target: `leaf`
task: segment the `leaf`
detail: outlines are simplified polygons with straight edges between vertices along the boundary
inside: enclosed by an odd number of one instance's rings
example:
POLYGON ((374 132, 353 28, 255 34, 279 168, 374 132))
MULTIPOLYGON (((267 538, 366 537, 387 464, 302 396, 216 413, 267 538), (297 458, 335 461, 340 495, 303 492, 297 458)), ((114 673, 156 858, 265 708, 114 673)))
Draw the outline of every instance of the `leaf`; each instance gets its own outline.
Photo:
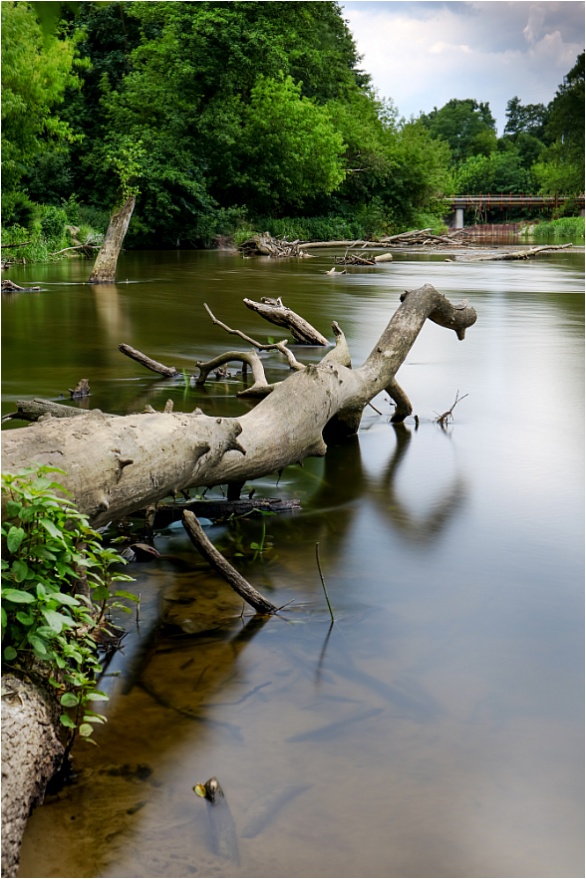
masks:
POLYGON ((49 655, 49 651, 46 642, 40 637, 33 633, 29 633, 27 636, 28 641, 32 646, 35 652, 39 657, 44 659, 49 655))
POLYGON ((62 724, 64 726, 71 729, 76 729, 76 725, 69 715, 63 713, 60 717, 60 721, 62 724))
POLYGON ((60 700, 60 704, 68 708, 77 706, 79 703, 79 698, 74 694, 70 692, 66 692, 61 696, 60 700))
POLYGON ((82 723, 79 728, 80 735, 86 738, 92 735, 93 731, 93 727, 88 723, 82 723))
POLYGON ((43 610, 42 613, 46 620, 49 626, 55 633, 59 634, 63 628, 71 628, 73 620, 70 617, 53 610, 43 610))
POLYGON ((80 606, 80 601, 76 597, 62 593, 58 592, 51 594, 51 599, 57 601, 60 605, 75 606, 80 606))
POLYGON ((12 526, 9 530, 7 536, 7 548, 10 553, 15 554, 19 548, 26 535, 24 529, 20 527, 12 526))
POLYGON ((42 545, 38 545, 40 546, 33 547, 30 552, 32 556, 50 561, 54 561, 56 558, 55 554, 49 550, 46 546, 42 545))
POLYGON ((18 654, 16 648, 9 646, 4 649, 4 658, 6 661, 10 661, 16 658, 18 654))
POLYGON ((22 504, 18 502, 13 500, 9 500, 6 505, 6 518, 10 519, 18 517, 22 508, 22 504))
POLYGON ((23 560, 17 559, 12 563, 11 569, 12 575, 16 582, 21 582, 25 580, 29 571, 27 563, 23 560))
POLYGON ((64 543, 62 530, 58 529, 52 521, 44 517, 39 519, 39 524, 43 526, 48 533, 55 539, 63 543, 64 543))
POLYGON ((33 624, 35 620, 35 616, 32 614, 28 614, 24 612, 20 611, 16 613, 16 619, 23 625, 28 627, 33 624))
POLYGON ((31 593, 21 590, 9 588, 3 588, 1 592, 3 599, 16 603, 29 604, 35 602, 35 598, 31 593))
POLYGON ((109 695, 101 691, 93 691, 86 694, 85 698, 89 701, 109 701, 109 695))
POLYGON ((119 590, 113 593, 115 597, 126 598, 133 601, 138 602, 139 600, 138 596, 132 593, 123 590, 119 590))

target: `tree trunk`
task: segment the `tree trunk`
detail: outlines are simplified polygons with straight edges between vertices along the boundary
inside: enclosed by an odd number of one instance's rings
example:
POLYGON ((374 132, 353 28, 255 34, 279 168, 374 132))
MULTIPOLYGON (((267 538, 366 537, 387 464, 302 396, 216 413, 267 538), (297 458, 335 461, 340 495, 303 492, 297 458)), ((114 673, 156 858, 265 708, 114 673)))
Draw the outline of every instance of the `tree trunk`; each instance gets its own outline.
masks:
POLYGON ((11 675, 4 675, 2 682, 2 877, 17 877, 21 842, 29 813, 43 801, 46 786, 53 775, 60 767, 64 754, 64 749, 55 732, 59 721, 50 701, 44 697, 42 691, 31 683, 20 680, 11 675))
MULTIPOLYGON (((187 487, 239 483, 266 475, 312 455, 325 455, 326 439, 356 434, 363 409, 376 394, 386 389, 397 403, 395 422, 410 413, 410 403, 394 377, 427 319, 452 330, 463 340, 466 329, 477 320, 473 307, 454 306, 429 284, 401 295, 401 303, 362 368, 351 370, 344 339, 317 364, 298 371, 279 384, 255 408, 238 418, 210 418, 197 409, 192 414, 155 413, 125 416, 108 416, 95 409, 80 418, 45 417, 42 422, 2 433, 3 470, 15 473, 35 462, 57 466, 67 474, 60 480, 71 493, 79 509, 90 516, 95 526, 122 517, 187 487)), ((58 722, 41 690, 7 675, 3 680, 2 714, 3 778, 2 854, 3 876, 16 876, 21 838, 30 810, 42 800, 46 783, 63 759, 63 748, 55 732, 58 722)), ((335 323, 336 335, 342 335, 335 323)))
POLYGON ((408 401, 394 378, 427 318, 455 331, 460 340, 477 318, 472 307, 456 308, 430 284, 402 295, 402 303, 363 366, 355 370, 343 365, 346 356, 333 348, 320 363, 291 375, 250 411, 237 418, 217 418, 204 415, 198 408, 192 414, 154 413, 110 417, 95 409, 82 418, 66 419, 49 418, 28 427, 2 433, 3 469, 15 473, 34 462, 60 467, 67 473, 61 480, 82 512, 88 514, 95 526, 129 514, 184 488, 248 481, 278 471, 309 456, 324 456, 326 448, 325 438, 339 438, 356 433, 364 407, 378 392, 388 389, 394 399, 407 400, 401 408, 408 414, 408 401))
POLYGON ((108 228, 101 248, 96 259, 89 281, 93 284, 114 284, 118 258, 131 219, 135 204, 135 196, 131 195, 119 210, 111 216, 108 228))

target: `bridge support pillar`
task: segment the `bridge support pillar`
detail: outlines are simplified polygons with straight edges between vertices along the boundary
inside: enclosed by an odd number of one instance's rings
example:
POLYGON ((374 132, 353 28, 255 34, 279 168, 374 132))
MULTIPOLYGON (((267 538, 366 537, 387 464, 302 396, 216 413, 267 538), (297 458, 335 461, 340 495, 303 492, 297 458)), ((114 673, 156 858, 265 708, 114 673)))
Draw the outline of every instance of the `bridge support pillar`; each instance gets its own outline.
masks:
POLYGON ((464 228, 464 208, 457 208, 446 218, 449 228, 454 229, 460 229, 464 228))

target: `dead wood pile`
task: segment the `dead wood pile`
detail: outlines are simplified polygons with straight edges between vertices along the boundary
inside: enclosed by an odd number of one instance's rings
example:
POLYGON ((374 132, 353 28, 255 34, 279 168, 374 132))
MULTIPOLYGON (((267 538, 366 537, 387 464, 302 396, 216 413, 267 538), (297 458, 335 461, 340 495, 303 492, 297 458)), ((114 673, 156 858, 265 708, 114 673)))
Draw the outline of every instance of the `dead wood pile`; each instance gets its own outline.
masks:
POLYGON ((262 234, 253 236, 242 243, 238 249, 243 256, 267 256, 273 258, 279 258, 306 257, 308 256, 301 248, 300 239, 290 242, 283 238, 280 239, 272 237, 268 232, 262 234))

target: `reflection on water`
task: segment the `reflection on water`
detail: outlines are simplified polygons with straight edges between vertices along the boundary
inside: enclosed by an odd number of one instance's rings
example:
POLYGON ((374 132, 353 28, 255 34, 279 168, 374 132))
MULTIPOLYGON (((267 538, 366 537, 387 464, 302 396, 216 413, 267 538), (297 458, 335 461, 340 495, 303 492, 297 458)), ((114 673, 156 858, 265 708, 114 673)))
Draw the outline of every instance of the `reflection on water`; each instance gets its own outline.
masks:
MULTIPOLYGON (((359 437, 316 459, 255 482, 257 495, 299 497, 302 512, 266 519, 267 551, 254 558, 263 523, 247 519, 210 528, 212 540, 230 554, 249 580, 279 605, 293 601, 276 619, 251 618, 238 598, 211 574, 175 525, 156 538, 156 547, 169 558, 134 566, 142 608, 108 670, 109 722, 97 732, 99 748, 77 747, 75 781, 36 812, 27 828, 21 876, 373 876, 583 876, 583 658, 583 255, 555 253, 537 263, 462 264, 414 256, 333 279, 322 273, 332 265, 332 254, 289 264, 212 253, 125 254, 121 276, 133 282, 118 284, 104 297, 82 283, 88 268, 80 263, 10 271, 16 283, 38 280, 48 292, 11 300, 4 313, 4 410, 21 396, 55 396, 86 376, 93 390, 89 405, 113 412, 138 411, 148 402, 159 409, 170 396, 176 407, 233 415, 243 410, 237 375, 201 389, 151 376, 116 351, 123 341, 180 370, 233 346, 224 333, 207 322, 202 302, 209 302, 218 318, 262 340, 276 331, 242 306, 242 297, 278 296, 331 337, 331 320, 341 322, 357 365, 367 356, 404 290, 428 281, 456 300, 467 295, 480 316, 463 343, 437 325, 426 325, 399 374, 420 421, 392 426, 393 407, 384 393, 365 412, 359 437), (229 824, 209 822, 208 807, 191 789, 214 774, 222 782, 238 843, 229 847, 229 824), (315 542, 337 621, 331 625, 315 561, 315 542), (453 403, 457 391, 464 395, 446 432, 433 422, 453 403)), ((266 359, 270 381, 287 375, 284 361, 266 359)), ((318 361, 320 350, 295 348, 300 359, 318 361)))

